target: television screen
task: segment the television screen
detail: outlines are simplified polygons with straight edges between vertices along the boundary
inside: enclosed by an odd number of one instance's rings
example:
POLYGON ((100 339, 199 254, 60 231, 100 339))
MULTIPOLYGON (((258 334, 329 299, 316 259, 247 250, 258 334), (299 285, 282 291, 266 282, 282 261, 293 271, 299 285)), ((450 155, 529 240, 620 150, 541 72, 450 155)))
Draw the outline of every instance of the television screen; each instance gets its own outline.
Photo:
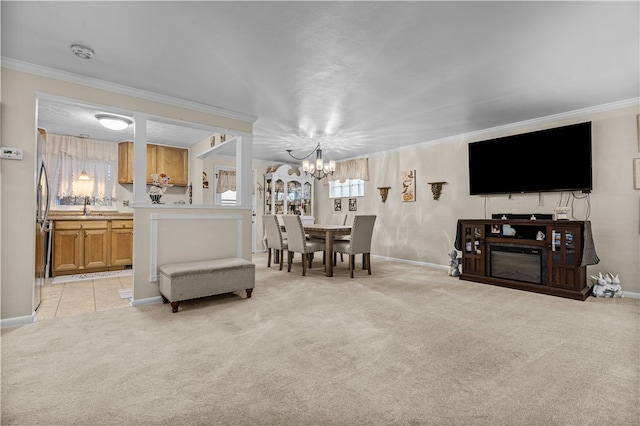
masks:
POLYGON ((591 121, 578 124, 472 143, 468 144, 470 195, 560 191, 592 191, 591 121))

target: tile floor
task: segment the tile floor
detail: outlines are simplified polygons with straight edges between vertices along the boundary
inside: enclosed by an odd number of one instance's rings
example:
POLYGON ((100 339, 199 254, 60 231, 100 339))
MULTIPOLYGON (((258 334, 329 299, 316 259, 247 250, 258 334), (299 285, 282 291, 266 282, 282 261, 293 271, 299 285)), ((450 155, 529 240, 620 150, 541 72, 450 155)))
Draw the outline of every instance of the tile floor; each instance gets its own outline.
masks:
POLYGON ((38 321, 53 318, 93 312, 129 306, 130 299, 121 299, 117 289, 132 288, 132 276, 123 276, 62 283, 52 283, 49 278, 43 287, 43 296, 41 304, 37 311, 38 321))

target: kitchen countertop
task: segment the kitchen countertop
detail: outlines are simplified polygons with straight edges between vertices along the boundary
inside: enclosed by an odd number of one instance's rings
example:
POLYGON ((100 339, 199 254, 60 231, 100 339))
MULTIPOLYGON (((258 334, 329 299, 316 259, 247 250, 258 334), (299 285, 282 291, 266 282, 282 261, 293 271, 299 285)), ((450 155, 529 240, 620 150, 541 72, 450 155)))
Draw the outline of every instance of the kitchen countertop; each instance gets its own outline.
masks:
POLYGON ((124 220, 133 219, 133 213, 129 213, 110 211, 105 211, 91 212, 84 216, 81 211, 49 211, 49 220, 85 220, 124 220))

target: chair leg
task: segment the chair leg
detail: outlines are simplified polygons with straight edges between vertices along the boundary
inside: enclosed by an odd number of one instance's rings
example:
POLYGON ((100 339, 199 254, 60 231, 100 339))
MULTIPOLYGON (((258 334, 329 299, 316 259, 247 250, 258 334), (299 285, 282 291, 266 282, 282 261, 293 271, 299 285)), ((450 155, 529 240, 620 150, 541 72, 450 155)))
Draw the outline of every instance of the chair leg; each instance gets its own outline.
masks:
POLYGON ((370 253, 366 253, 365 255, 366 255, 368 271, 368 275, 371 275, 371 268, 370 253))
MULTIPOLYGON (((306 276, 307 262, 307 260, 308 254, 302 253, 302 265, 303 269, 302 276, 306 276)), ((309 262, 311 261, 309 258, 309 262)))
POLYGON ((344 262, 343 255, 343 253, 340 253, 341 262, 344 262))
MULTIPOLYGON (((333 257, 332 255, 333 261, 333 266, 336 266, 337 264, 337 252, 333 252, 333 257)), ((342 256, 342 253, 341 254, 342 256)))
POLYGON ((306 255, 308 259, 308 268, 311 269, 312 269, 312 264, 314 257, 313 258, 313 253, 307 253, 306 255))
POLYGON ((279 250, 279 260, 280 258, 279 266, 279 270, 283 271, 284 257, 284 250, 279 250))
POLYGON ((291 272, 291 267, 293 256, 291 251, 288 251, 288 272, 291 272))
POLYGON ((351 278, 354 278, 354 273, 355 259, 355 255, 349 255, 349 264, 350 274, 351 278))
POLYGON ((268 263, 267 267, 270 267, 271 265, 271 261, 272 249, 270 248, 266 249, 268 250, 268 263))

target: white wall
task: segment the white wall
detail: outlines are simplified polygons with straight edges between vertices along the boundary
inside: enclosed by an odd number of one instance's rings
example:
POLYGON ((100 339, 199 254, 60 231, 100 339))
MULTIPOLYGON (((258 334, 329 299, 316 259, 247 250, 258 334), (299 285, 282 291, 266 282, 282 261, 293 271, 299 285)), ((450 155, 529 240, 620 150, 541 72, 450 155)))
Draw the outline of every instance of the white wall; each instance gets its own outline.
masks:
MULTIPOLYGON (((365 197, 358 198, 358 214, 378 214, 372 251, 376 255, 442 265, 446 265, 449 260, 447 253, 453 248, 457 218, 490 218, 492 213, 551 213, 560 201, 560 193, 543 193, 539 199, 538 194, 514 194, 510 199, 507 195, 485 196, 469 196, 467 144, 471 142, 587 121, 592 121, 593 141, 593 190, 590 196, 590 207, 585 200, 576 200, 573 205, 576 220, 586 220, 589 207, 596 250, 602 262, 587 268, 588 274, 609 272, 620 274, 624 291, 640 293, 640 191, 633 189, 632 159, 639 156, 638 125, 637 116, 640 111, 637 105, 598 112, 585 112, 567 117, 484 132, 473 136, 462 136, 369 156, 370 181, 366 183, 365 197), (417 202, 402 202, 400 196, 400 171, 416 169, 417 202), (439 200, 433 200, 429 182, 446 181, 439 200), (391 186, 386 203, 382 203, 377 187, 391 186)), ((317 208, 316 214, 319 221, 327 221, 333 210, 333 200, 328 200, 328 187, 316 184, 317 208)), ((552 173, 551 157, 549 163, 541 166, 541 173, 552 173)), ((348 199, 343 199, 343 213, 348 199)), ((354 212, 347 212, 351 218, 354 212)))

